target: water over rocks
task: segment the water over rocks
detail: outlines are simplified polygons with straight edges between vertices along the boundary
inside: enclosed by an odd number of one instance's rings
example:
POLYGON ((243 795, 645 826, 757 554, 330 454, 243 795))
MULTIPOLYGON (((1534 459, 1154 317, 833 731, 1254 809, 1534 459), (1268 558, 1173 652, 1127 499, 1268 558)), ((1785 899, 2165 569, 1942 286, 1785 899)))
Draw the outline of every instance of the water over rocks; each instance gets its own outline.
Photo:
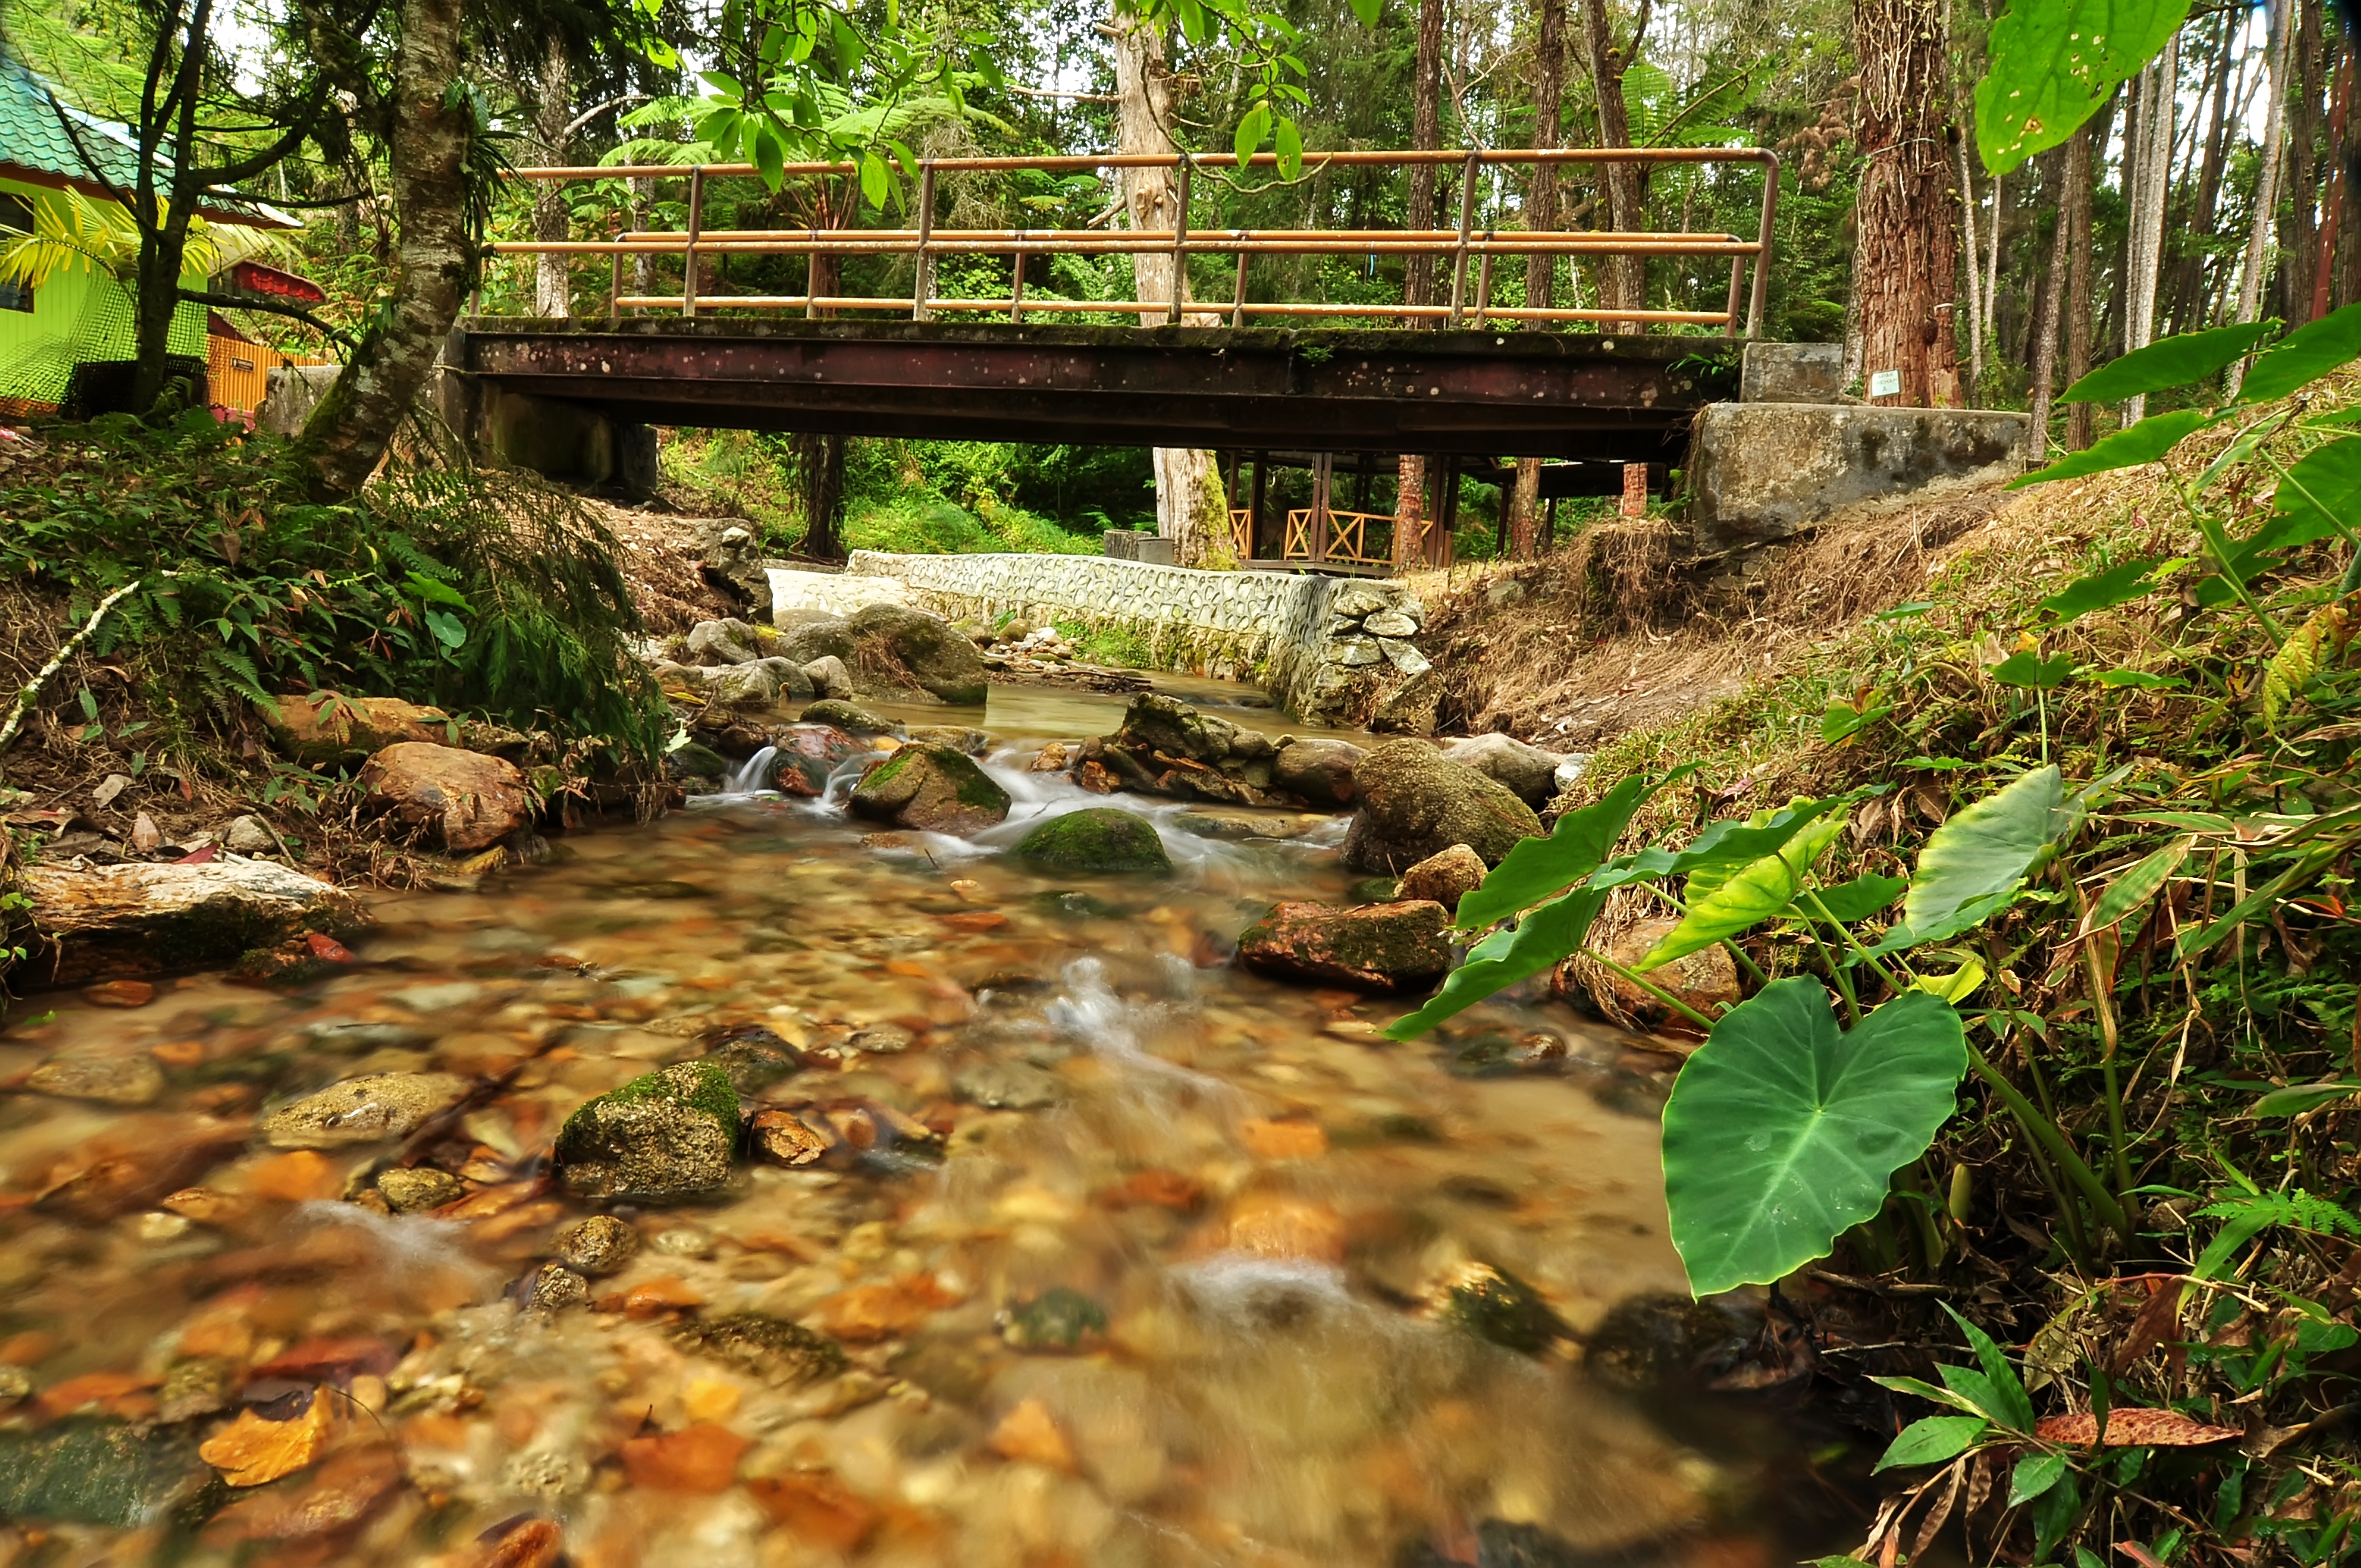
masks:
POLYGON ((1277 978, 1380 992, 1422 989, 1439 981, 1451 964, 1447 913, 1440 904, 1424 901, 1399 902, 1344 909, 1308 901, 1281 901, 1239 938, 1240 960, 1246 968, 1277 978))
POLYGON ((450 1073, 377 1073, 346 1080, 291 1103, 265 1118, 261 1127, 272 1146, 284 1149, 332 1148, 403 1137, 463 1098, 472 1086, 468 1080, 450 1073))

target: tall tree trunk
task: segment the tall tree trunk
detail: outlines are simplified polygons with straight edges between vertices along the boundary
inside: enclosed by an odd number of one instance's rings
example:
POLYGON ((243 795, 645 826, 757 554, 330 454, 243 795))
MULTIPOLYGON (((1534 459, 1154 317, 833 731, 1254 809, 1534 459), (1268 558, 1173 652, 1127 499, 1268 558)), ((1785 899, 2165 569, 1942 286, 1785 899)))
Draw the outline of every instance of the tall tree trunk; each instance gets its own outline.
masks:
POLYGON ((791 444, 798 491, 807 528, 800 547, 807 557, 827 561, 841 560, 845 554, 840 532, 844 498, 844 436, 799 432, 792 437, 791 444))
POLYGON ((153 408, 167 384, 171 327, 178 310, 188 235, 202 185, 195 170, 199 78, 208 49, 211 0, 196 0, 183 28, 178 1, 167 8, 150 49, 139 127, 137 172, 129 200, 141 237, 135 269, 134 314, 135 353, 131 408, 143 415, 153 408), (171 148, 168 193, 158 193, 158 147, 168 140, 171 148))
MULTIPOLYGON (((1444 0, 1421 0, 1414 60, 1412 150, 1433 150, 1440 148, 1444 0)), ((1422 162, 1410 168, 1407 225, 1413 230, 1432 230, 1437 226, 1437 166, 1422 162)), ((1433 257, 1415 255, 1405 258, 1405 304, 1422 306, 1435 303, 1433 257)), ((1402 325, 1422 328, 1432 323, 1423 317, 1406 317, 1402 325)))
MULTIPOLYGON (((1534 148, 1546 150, 1559 148, 1562 132, 1562 101, 1564 85, 1565 0, 1540 0, 1536 49, 1534 148)), ((1557 227, 1559 171, 1555 164, 1536 164, 1526 204, 1526 226, 1529 231, 1548 231, 1557 227)), ((1556 257, 1538 255, 1527 258, 1526 304, 1531 308, 1546 309, 1553 305, 1556 257)))
MULTIPOLYGON (((2043 273, 2033 318, 2029 353, 2030 389, 2026 462, 2029 467, 2046 463, 2058 351, 2059 327, 2068 269, 2069 228, 2064 203, 2061 199, 2046 269, 2043 273)), ((2060 189, 2062 169, 2070 155, 2064 149, 2046 157, 2043 184, 2052 192, 2060 189)))
MULTIPOLYGON (((2092 246, 2094 146, 2103 138, 2110 105, 2076 131, 2068 142, 2062 226, 2066 229, 2068 256, 2067 348, 2066 379, 2070 386, 2087 375, 2092 367, 2092 301, 2093 263, 2092 246)), ((2070 410, 2065 445, 2070 452, 2089 447, 2093 435, 2091 404, 2078 401, 2070 410)))
MULTIPOLYGON (((2139 170, 2129 198, 2131 232, 2125 293, 2125 354, 2134 352, 2151 342, 2163 244, 2165 213, 2169 192, 2179 53, 2177 34, 2144 74, 2135 149, 2139 170)), ((2144 417, 2145 395, 2125 400, 2123 419, 2127 426, 2144 417)))
MULTIPOLYGON (((534 137, 549 165, 561 166, 566 162, 571 109, 571 64, 564 36, 554 28, 548 38, 538 87, 539 101, 534 115, 534 137)), ((535 258, 535 313, 543 317, 562 318, 571 315, 571 296, 566 257, 544 253, 535 258)), ((535 240, 544 243, 561 242, 569 238, 570 214, 558 181, 537 181, 532 217, 535 240)))
MULTIPOLYGON (((1600 147, 1612 148, 1631 146, 1628 108, 1622 83, 1623 73, 1642 42, 1636 32, 1630 51, 1618 47, 1610 31, 1606 0, 1583 0, 1586 48, 1598 104, 1600 147)), ((1612 230, 1628 232, 1644 228, 1644 191, 1638 164, 1609 161, 1597 166, 1612 230)), ((1601 270, 1601 308, 1638 310, 1645 307, 1647 280, 1645 258, 1617 255, 1607 259, 1601 270)), ((1611 331, 1637 332, 1637 322, 1609 323, 1611 331)), ((1640 27, 1643 30, 1648 11, 1643 4, 1640 27)))
POLYGON ((388 148, 393 203, 400 226, 394 292, 306 423, 302 440, 313 469, 311 488, 324 499, 352 495, 368 481, 424 386, 463 302, 474 251, 467 215, 466 159, 474 129, 472 110, 464 95, 445 93, 460 81, 461 0, 402 0, 394 85, 394 124, 388 148))
MULTIPOLYGON (((2229 116, 2233 46, 2242 20, 2234 13, 2221 16, 2219 45, 2212 60, 2212 104, 2202 134, 2203 148, 2188 234, 2194 236, 2211 236, 2214 227, 2221 177, 2231 135, 2229 116)), ((2204 324, 2204 256, 2193 247, 2175 261, 2171 291, 2170 330, 2179 334, 2204 324)))
POLYGON ((1536 552, 1540 507, 1541 460, 1537 458, 1518 459, 1511 499, 1510 553, 1513 560, 1532 559, 1536 552))
MULTIPOLYGON (((1960 212, 1960 232, 1968 289, 1970 363, 1967 390, 1968 400, 1971 404, 1983 383, 1985 327, 1982 307, 1975 198, 1968 136, 1963 133, 1954 140, 1960 212)), ((1996 179, 1993 192, 1996 214, 1999 192, 1996 179)), ((1971 123, 1964 114, 1961 124, 1971 123)))
POLYGON ((2298 0, 2291 57, 2294 70, 2281 72, 2281 93, 2285 93, 2290 74, 2296 86, 2292 102, 2286 102, 2287 138, 2281 184, 2292 199, 2289 217, 2279 227, 2279 266, 2276 313, 2294 326, 2310 321, 2317 263, 2318 222, 2315 202, 2319 181, 2319 140, 2326 82, 2321 0, 2298 0))
POLYGON ((1861 284, 1864 374, 1899 372, 1899 401, 1905 406, 1957 406, 1956 337, 1949 320, 1958 261, 1942 117, 1949 65, 1945 0, 1854 0, 1855 43, 1861 75, 1857 141, 1864 169, 1857 202, 1855 267, 1861 284))
MULTIPOLYGON (((2294 28, 2290 27, 2285 3, 2270 7, 2268 38, 2266 48, 2264 99, 2267 117, 2252 217, 2242 260, 2235 318, 2240 324, 2257 321, 2260 311, 2268 247, 2277 211, 2285 131, 2287 126, 2287 70, 2294 28)), ((2227 385, 2234 397, 2243 378, 2244 362, 2232 366, 2227 385)))
MULTIPOLYGON (((1174 85, 1161 28, 1118 5, 1111 27, 1116 62, 1119 152, 1173 153, 1174 85)), ((1175 563, 1191 566, 1230 564, 1226 545, 1227 508, 1213 453, 1185 448, 1156 448, 1153 453, 1159 535, 1173 541, 1175 563)), ((1129 225, 1136 230, 1172 230, 1180 217, 1178 179, 1171 168, 1124 170, 1123 189, 1129 225)), ((1134 256, 1135 280, 1143 327, 1165 324, 1175 282, 1174 258, 1169 254, 1134 256)), ((1179 280, 1186 300, 1186 274, 1179 280)))
POLYGON ((1398 490, 1391 563, 1398 573, 1416 565, 1422 559, 1424 516, 1424 494, 1428 458, 1416 455, 1401 455, 1398 461, 1398 490))

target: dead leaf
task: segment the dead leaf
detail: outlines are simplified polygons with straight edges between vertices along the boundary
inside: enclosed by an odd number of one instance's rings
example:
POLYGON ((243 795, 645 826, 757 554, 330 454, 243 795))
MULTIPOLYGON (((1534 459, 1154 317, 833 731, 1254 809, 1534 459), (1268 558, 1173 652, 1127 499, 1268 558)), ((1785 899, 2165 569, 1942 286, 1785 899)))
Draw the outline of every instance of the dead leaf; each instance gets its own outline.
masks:
POLYGON ((312 955, 315 958, 326 962, 346 963, 353 962, 353 956, 349 950, 331 937, 317 933, 306 933, 305 941, 312 955))
POLYGON ((200 1446, 199 1456, 218 1470, 228 1486, 241 1487, 263 1485, 304 1469, 319 1459, 334 1426, 333 1400, 317 1391, 304 1413, 287 1420, 267 1420, 249 1409, 200 1446))
POLYGON ((879 1510, 830 1475, 789 1473, 750 1480, 747 1489, 768 1516, 797 1539, 849 1554, 860 1550, 879 1521, 879 1510))
POLYGON ((628 1439, 620 1447, 620 1459, 632 1484, 651 1489, 715 1495, 732 1486, 737 1464, 752 1442, 726 1427, 702 1422, 678 1431, 628 1439))
POLYGON ((101 809, 108 807, 134 781, 126 774, 114 773, 107 776, 93 792, 92 798, 95 806, 101 809))
MULTIPOLYGON (((2209 1425, 2173 1411, 2141 1408, 2110 1409, 2103 1440, 2104 1446, 2195 1446, 2236 1439, 2244 1435, 2239 1430, 2209 1425)), ((2043 1418, 2036 1423, 2035 1435, 2045 1441, 2074 1446, 2090 1446, 2098 1431, 2095 1418, 2088 1412, 2043 1418)))
POLYGON ((215 1516, 205 1533, 214 1540, 295 1540, 329 1533, 364 1519, 402 1478, 399 1461, 389 1447, 374 1443, 345 1450, 328 1459, 310 1481, 295 1489, 277 1488, 250 1494, 215 1516))
POLYGON ((159 848, 163 840, 161 831, 148 813, 142 812, 137 814, 128 837, 129 843, 136 851, 146 853, 159 848))
POLYGON ((2179 1325, 2181 1286, 2178 1276, 2152 1276, 2147 1280, 2151 1293, 2127 1332, 2114 1358, 2114 1370, 2119 1377, 2166 1339, 2179 1325))
POLYGON ((1013 1408, 991 1434, 988 1446, 1006 1459, 1040 1464, 1053 1469, 1071 1471, 1076 1464, 1072 1450, 1045 1405, 1038 1398, 1027 1398, 1013 1408))

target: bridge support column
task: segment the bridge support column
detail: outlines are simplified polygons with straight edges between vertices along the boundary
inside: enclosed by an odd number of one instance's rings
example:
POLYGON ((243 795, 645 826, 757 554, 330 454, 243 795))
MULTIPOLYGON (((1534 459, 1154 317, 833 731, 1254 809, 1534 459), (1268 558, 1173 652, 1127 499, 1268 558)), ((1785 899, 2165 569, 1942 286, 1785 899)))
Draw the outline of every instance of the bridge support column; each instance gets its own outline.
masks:
POLYGON ((587 406, 493 387, 461 400, 460 418, 451 421, 455 429, 464 433, 479 460, 529 469, 547 478, 586 488, 614 488, 636 501, 653 495, 659 479, 655 431, 648 425, 622 422, 587 406))

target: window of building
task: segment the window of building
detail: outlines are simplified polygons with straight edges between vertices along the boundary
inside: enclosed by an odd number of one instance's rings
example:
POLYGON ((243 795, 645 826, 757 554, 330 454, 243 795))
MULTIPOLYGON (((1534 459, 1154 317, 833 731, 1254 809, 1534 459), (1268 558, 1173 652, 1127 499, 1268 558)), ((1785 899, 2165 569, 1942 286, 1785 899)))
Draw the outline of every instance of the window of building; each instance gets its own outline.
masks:
MULTIPOLYGON (((29 233, 33 225, 33 214, 29 202, 21 195, 0 192, 0 228, 29 233)), ((34 309, 34 291, 29 284, 18 281, 0 280, 0 309, 29 312, 34 309)))

